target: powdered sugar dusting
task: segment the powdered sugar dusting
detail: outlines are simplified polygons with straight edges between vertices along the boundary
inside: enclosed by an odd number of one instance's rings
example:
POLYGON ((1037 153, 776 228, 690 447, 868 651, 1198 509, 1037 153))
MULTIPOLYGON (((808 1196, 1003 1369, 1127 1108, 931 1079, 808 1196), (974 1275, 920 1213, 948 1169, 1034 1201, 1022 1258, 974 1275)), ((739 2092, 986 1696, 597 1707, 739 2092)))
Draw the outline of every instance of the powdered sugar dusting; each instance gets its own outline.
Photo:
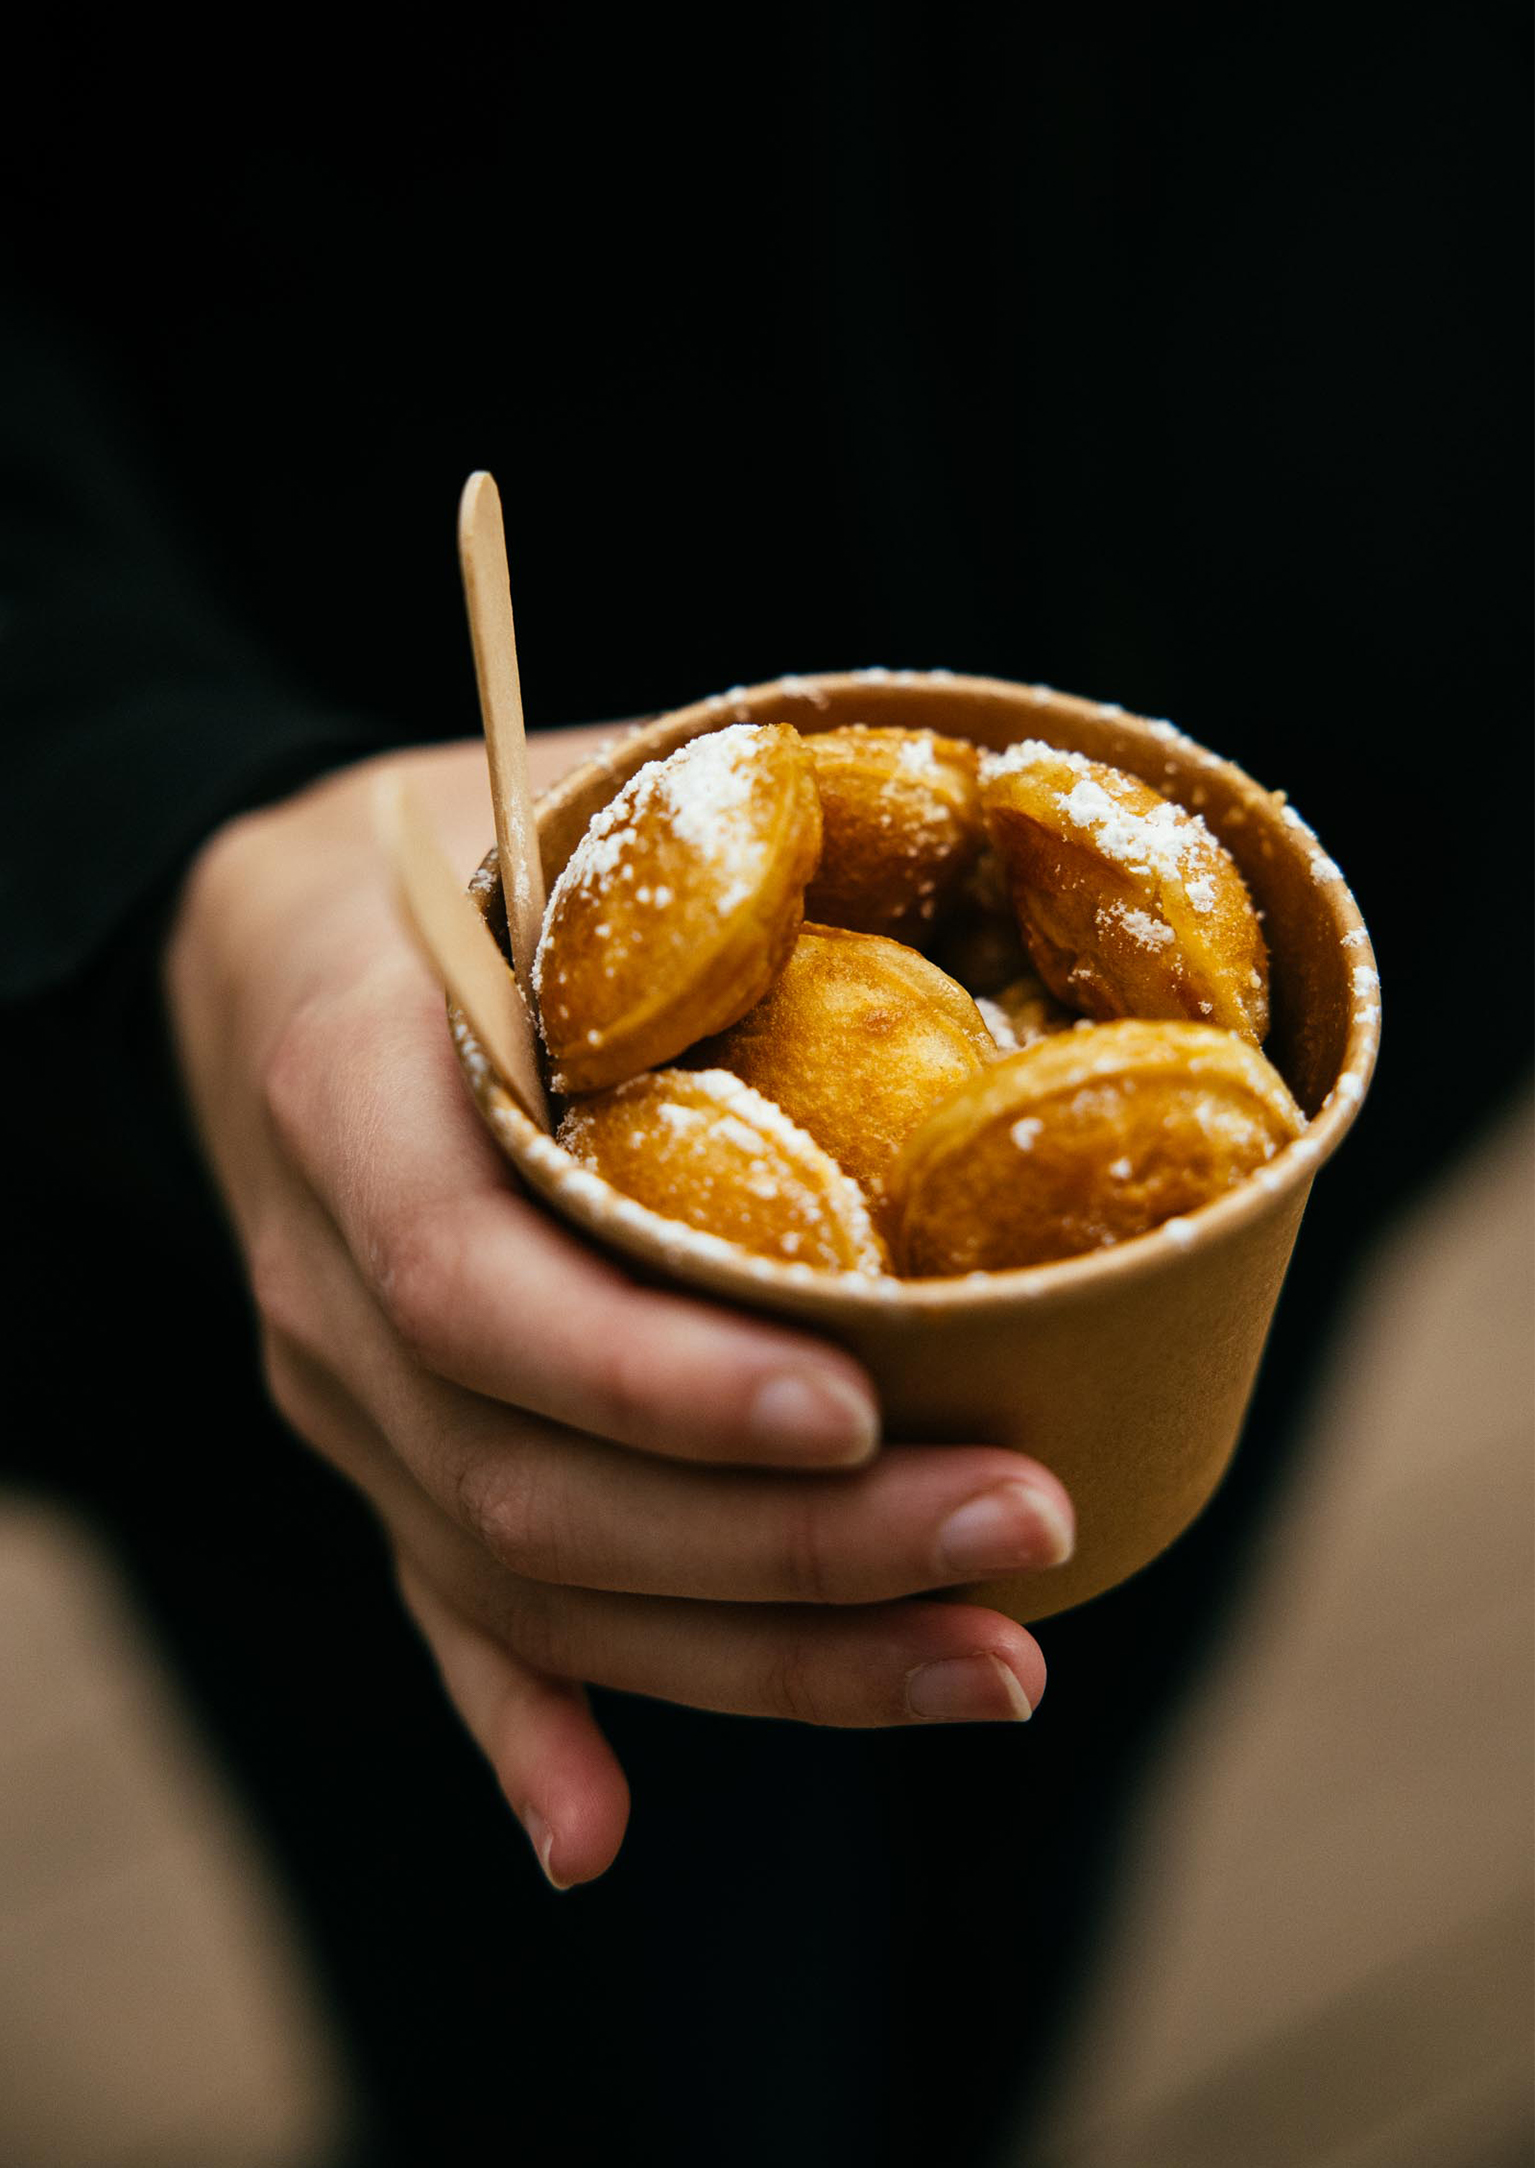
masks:
POLYGON ((915 732, 903 738, 897 753, 898 764, 902 770, 914 776, 933 777, 937 768, 936 750, 931 732, 915 732))
POLYGON ((753 792, 753 757, 762 732, 750 726, 736 726, 698 738, 661 764, 653 787, 657 805, 673 834, 704 862, 724 872, 726 883, 717 903, 721 912, 732 909, 751 892, 762 863, 764 842, 749 817, 753 792))
POLYGON ((482 1088, 492 1077, 491 1065, 467 1021, 461 1013, 454 1013, 451 1022, 451 1032, 458 1055, 475 1088, 482 1088))
MULTIPOLYGON (((651 1115, 685 1152, 702 1148, 704 1157, 683 1160, 688 1192, 708 1216, 720 1154, 726 1155, 723 1210, 727 1224, 735 1207, 728 1201, 731 1186, 779 1209, 779 1215, 802 1223, 779 1230, 775 1238, 784 1257, 793 1258, 809 1239, 823 1246, 828 1236, 827 1192, 835 1199, 835 1222, 852 1246, 858 1274, 882 1275, 885 1265, 861 1189, 779 1107, 729 1072, 715 1069, 688 1073, 685 1089, 711 1102, 707 1108, 670 1098, 653 1102, 654 1077, 637 1078, 615 1089, 614 1101, 650 1102, 651 1115)), ((724 1253, 744 1259, 755 1254, 719 1235, 640 1206, 597 1176, 591 1139, 597 1104, 580 1102, 568 1110, 556 1143, 584 1179, 596 1181, 607 1208, 628 1207, 702 1242, 719 1242, 724 1253)), ((816 1269, 801 1262, 793 1268, 804 1273, 816 1269)))
POLYGON ((736 1115, 726 1114, 714 1122, 710 1136, 719 1142, 730 1145, 749 1154, 760 1153, 761 1139, 757 1131, 751 1128, 736 1115))
POLYGON ((1140 910, 1127 907, 1123 902, 1117 900, 1107 905, 1099 906, 1095 916, 1100 925, 1118 924, 1141 947, 1154 952, 1173 943, 1176 937, 1172 926, 1140 910))
POLYGON ((1192 816, 1164 800, 1145 814, 1134 813, 1123 806, 1095 779, 1084 776, 1069 791, 1056 794, 1058 804, 1071 821, 1089 831, 1102 854, 1134 872, 1181 880, 1187 859, 1199 849, 1201 839, 1192 816))
MULTIPOLYGON (((724 915, 749 897, 760 876, 767 844, 752 816, 756 752, 765 734, 762 726, 734 725, 697 737, 665 759, 644 764, 614 798, 596 814, 551 890, 533 973, 535 990, 542 994, 549 928, 577 896, 598 896, 613 882, 635 880, 634 857, 642 832, 669 834, 718 887, 714 906, 724 915)), ((663 909, 673 901, 672 886, 637 887, 634 901, 663 909)))
POLYGON ((976 1005, 998 1049, 1004 1052, 1021 1050, 1021 1045, 1011 1021, 1006 1013, 995 1001, 983 996, 976 996, 976 1005))
POLYGON ((1059 749, 1028 738, 982 761, 982 777, 987 783, 1003 775, 1064 766, 1076 779, 1070 789, 1056 792, 1056 802, 1069 821, 1090 834, 1099 853, 1136 874, 1182 884, 1195 911, 1207 912, 1215 905, 1215 873, 1220 863, 1219 849, 1200 816, 1163 799, 1146 812, 1136 812, 1119 801, 1101 779, 1102 771, 1084 755, 1059 749))
POLYGON ((1085 755, 1061 749, 1040 740, 1023 738, 999 752, 986 752, 982 757, 979 772, 984 783, 1009 773, 1025 772, 1035 767, 1064 763, 1074 774, 1090 776, 1092 764, 1085 755))

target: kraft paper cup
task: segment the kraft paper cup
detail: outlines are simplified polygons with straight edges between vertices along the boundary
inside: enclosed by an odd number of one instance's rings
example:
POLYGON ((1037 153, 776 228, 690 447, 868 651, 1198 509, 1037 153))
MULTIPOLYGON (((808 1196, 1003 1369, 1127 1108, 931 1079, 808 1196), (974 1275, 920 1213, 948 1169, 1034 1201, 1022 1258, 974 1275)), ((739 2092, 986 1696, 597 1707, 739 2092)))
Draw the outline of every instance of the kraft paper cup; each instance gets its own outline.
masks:
MULTIPOLYGON (((887 1436, 898 1441, 993 1442, 1029 1452, 1060 1475, 1077 1507, 1078 1550, 1063 1567, 974 1585, 961 1593, 1028 1623, 1077 1604, 1127 1578, 1173 1542, 1211 1496, 1233 1452, 1312 1180, 1351 1126, 1374 1070, 1379 1025, 1378 983, 1369 938, 1341 873, 1291 807, 1169 725, 1044 688, 941 673, 867 671, 769 683, 721 695, 642 725, 547 792, 537 807, 545 873, 552 883, 593 816, 638 768, 701 733, 736 722, 791 722, 807 734, 849 722, 931 728, 995 750, 1032 736, 1128 770, 1201 816, 1232 852, 1262 913, 1272 961, 1272 1029, 1266 1048, 1309 1120, 1307 1131, 1245 1182, 1184 1218, 1106 1250, 1026 1269, 920 1281, 879 1280, 761 1259, 642 1209, 576 1163, 517 1110, 460 1014, 450 1014, 460 1059, 482 1115, 524 1182, 570 1223, 653 1278, 812 1328, 842 1344, 867 1366, 880 1392, 887 1436)), ((505 925, 493 852, 471 886, 503 946, 505 925)))

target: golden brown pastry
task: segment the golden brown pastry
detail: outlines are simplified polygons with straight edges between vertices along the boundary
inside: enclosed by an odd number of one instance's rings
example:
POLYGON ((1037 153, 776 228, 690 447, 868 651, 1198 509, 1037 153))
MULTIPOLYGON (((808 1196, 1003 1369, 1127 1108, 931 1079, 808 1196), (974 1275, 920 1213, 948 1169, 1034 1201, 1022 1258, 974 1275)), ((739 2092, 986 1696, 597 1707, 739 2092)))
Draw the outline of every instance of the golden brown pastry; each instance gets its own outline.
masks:
POLYGON ((761 1095, 725 1071, 665 1069, 625 1083, 577 1103, 560 1123, 558 1142, 615 1188, 651 1210, 737 1244, 755 1254, 826 1270, 880 1274, 887 1262, 861 1193, 824 1150, 761 1095))
POLYGON ((1227 1028, 1260 1045, 1268 1025, 1268 960, 1256 913, 1234 861, 1200 819, 1123 772, 1035 741, 1026 741, 984 762, 982 793, 990 835, 1005 864, 1020 925, 1036 969, 1058 999, 1095 1017, 1187 1018, 1227 1028))
POLYGON ((694 1058, 705 1066, 729 1069, 778 1105, 859 1182, 870 1202, 876 1226, 882 1226, 886 1175, 907 1138, 940 1099, 995 1057, 995 1046, 970 996, 916 951, 883 937, 806 924, 782 973, 764 999, 728 1031, 697 1049, 694 1058))
POLYGON ((931 927, 959 886, 985 839, 977 782, 978 754, 971 744, 926 731, 853 724, 807 738, 822 802, 824 833, 822 861, 806 895, 806 916, 817 922, 914 941, 931 927))
POLYGON ((915 1277, 1004 1269, 1069 1257, 1139 1235, 1210 1200, 1257 1169, 1302 1131, 1305 1121, 1278 1073, 1247 1040, 1219 1028, 1178 1022, 1126 1021, 1088 1026, 1039 1041, 962 1084, 912 1136, 891 1178, 892 1247, 898 1272, 915 1277))
POLYGON ((645 765, 592 822, 553 888, 533 971, 555 1090, 578 1095, 619 1082, 671 1059, 704 1035, 735 1021, 762 996, 788 956, 803 915, 803 893, 820 851, 821 819, 812 763, 798 734, 787 725, 735 726, 696 738, 666 759, 645 765))

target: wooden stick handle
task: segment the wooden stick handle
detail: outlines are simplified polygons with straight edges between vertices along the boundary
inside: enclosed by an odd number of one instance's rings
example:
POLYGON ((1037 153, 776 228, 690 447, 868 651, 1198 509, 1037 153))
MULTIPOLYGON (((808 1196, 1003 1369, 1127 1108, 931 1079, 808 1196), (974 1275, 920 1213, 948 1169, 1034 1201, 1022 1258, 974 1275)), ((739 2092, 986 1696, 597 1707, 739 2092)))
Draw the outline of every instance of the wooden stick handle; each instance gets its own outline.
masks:
POLYGON ((480 470, 469 477, 462 494, 459 515, 459 552, 489 763, 499 858, 513 962, 525 1000, 534 1007, 531 969, 542 926, 546 895, 532 800, 501 504, 494 478, 480 470))
POLYGON ((546 1134, 552 1125, 539 1071, 533 1018, 516 981, 481 916, 453 872, 424 808, 399 775, 387 772, 380 779, 375 800, 375 820, 393 876, 397 900, 405 926, 453 1001, 464 1013, 498 1075, 522 1109, 546 1134))

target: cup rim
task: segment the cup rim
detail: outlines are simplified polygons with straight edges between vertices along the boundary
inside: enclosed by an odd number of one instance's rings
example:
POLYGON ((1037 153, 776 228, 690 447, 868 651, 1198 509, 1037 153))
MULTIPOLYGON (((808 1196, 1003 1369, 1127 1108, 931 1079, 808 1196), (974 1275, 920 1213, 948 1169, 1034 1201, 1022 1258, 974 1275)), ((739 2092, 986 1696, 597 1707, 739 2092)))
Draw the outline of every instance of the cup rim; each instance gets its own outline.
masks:
MULTIPOLYGON (((817 712, 834 696, 883 687, 1015 704, 1020 696, 1041 708, 1042 738, 1050 716, 1110 722, 1148 755, 1175 745, 1181 757, 1220 777, 1233 796, 1256 813, 1277 847, 1304 861, 1318 888, 1356 986, 1339 1072, 1304 1133, 1236 1186, 1189 1212, 1108 1247, 1041 1264, 922 1279, 832 1272, 762 1257, 652 1211, 617 1191, 538 1129, 505 1091, 461 1010, 449 1008, 455 1046, 474 1095, 511 1160, 554 1206, 600 1240, 707 1292, 856 1320, 900 1310, 949 1317, 1069 1300, 1165 1269, 1174 1261, 1221 1244, 1290 1201, 1302 1203, 1317 1170, 1338 1148, 1363 1104, 1376 1065, 1380 1026, 1379 982, 1370 938, 1347 882, 1308 824, 1279 796, 1169 723, 1040 685, 949 672, 877 669, 789 676, 717 694, 630 726, 538 797, 536 811, 545 822, 607 774, 634 770, 636 749, 653 745, 655 758, 704 731, 755 720, 759 710, 802 698, 817 712)), ((469 883, 482 905, 498 884, 494 844, 469 883)))

